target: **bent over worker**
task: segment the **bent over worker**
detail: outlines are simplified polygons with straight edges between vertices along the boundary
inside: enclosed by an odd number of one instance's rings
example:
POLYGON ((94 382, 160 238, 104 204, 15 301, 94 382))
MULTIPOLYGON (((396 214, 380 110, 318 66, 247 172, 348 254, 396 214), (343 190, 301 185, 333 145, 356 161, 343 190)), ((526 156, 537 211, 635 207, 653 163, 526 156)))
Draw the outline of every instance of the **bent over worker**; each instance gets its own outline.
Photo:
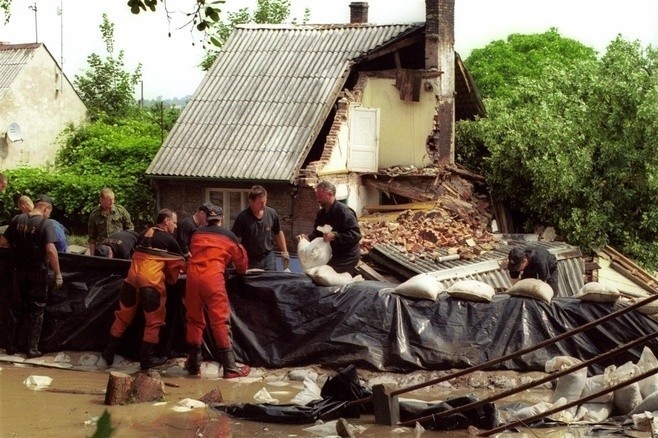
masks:
POLYGON ((525 248, 513 247, 508 254, 508 269, 512 285, 519 281, 519 279, 534 278, 541 280, 549 284, 555 293, 558 293, 558 267, 556 257, 544 248, 530 246, 525 248))
POLYGON ((200 375, 202 337, 206 324, 203 311, 206 305, 214 338, 220 350, 219 360, 223 367, 223 375, 224 379, 247 376, 251 370, 249 366, 237 367, 232 344, 230 325, 230 305, 226 289, 224 275, 227 267, 233 261, 237 274, 244 275, 248 267, 248 258, 244 247, 239 243, 234 233, 222 227, 223 211, 220 206, 214 206, 207 215, 208 225, 199 229, 193 233, 190 243, 191 256, 187 272, 185 300, 186 314, 186 339, 189 346, 189 356, 184 368, 192 375, 200 375))
POLYGON ((180 247, 172 235, 178 222, 176 213, 168 209, 163 209, 158 214, 155 226, 148 229, 140 239, 135 249, 127 277, 123 283, 120 293, 119 308, 115 313, 115 319, 110 332, 110 341, 102 356, 109 366, 113 363, 116 346, 119 340, 133 320, 138 307, 140 305, 146 319, 140 356, 140 365, 143 370, 163 364, 167 358, 155 356, 155 349, 159 340, 159 332, 165 321, 166 284, 174 284, 185 265, 184 258, 180 247))

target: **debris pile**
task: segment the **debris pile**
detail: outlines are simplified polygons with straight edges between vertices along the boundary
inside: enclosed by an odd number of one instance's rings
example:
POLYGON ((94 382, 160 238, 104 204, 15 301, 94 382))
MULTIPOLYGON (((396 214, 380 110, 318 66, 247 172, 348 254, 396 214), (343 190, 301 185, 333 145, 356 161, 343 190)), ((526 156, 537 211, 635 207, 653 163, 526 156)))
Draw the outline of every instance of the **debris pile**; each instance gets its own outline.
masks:
MULTIPOLYGON (((385 187, 386 193, 397 193, 404 192, 404 196, 418 202, 398 205, 366 206, 368 213, 359 218, 362 236, 361 247, 363 253, 367 253, 376 245, 384 243, 394 245, 401 251, 407 253, 411 262, 417 257, 429 258, 438 261, 448 259, 472 259, 487 251, 493 250, 496 245, 496 237, 489 229, 492 218, 489 202, 486 195, 474 193, 473 186, 470 182, 458 175, 436 172, 432 181, 417 181, 418 173, 412 178, 389 177, 388 182, 377 181, 368 185, 376 185, 380 190, 385 187)), ((429 176, 427 172, 422 176, 429 176)))

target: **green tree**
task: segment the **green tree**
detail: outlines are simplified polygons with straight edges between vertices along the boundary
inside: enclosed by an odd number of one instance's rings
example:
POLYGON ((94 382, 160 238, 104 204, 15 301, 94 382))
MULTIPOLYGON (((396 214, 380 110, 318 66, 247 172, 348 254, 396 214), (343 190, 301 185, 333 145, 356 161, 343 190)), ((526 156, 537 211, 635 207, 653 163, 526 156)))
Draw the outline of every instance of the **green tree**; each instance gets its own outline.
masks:
POLYGON ((596 60, 596 51, 574 40, 561 36, 555 27, 542 34, 510 34, 506 40, 497 40, 480 49, 474 49, 465 61, 466 66, 475 79, 479 90, 483 98, 502 97, 514 90, 523 78, 539 78, 546 66, 556 67, 567 66, 575 60, 596 60))
POLYGON ((104 59, 95 52, 88 56, 87 60, 89 67, 83 75, 75 77, 74 84, 77 90, 88 109, 92 119, 98 119, 106 117, 113 119, 124 117, 136 108, 136 101, 134 97, 134 89, 141 78, 141 64, 139 64, 134 72, 125 71, 124 51, 120 50, 115 56, 114 41, 114 24, 110 22, 106 14, 102 14, 102 24, 99 26, 107 54, 104 59))
MULTIPOLYGON (((257 0, 257 5, 255 11, 250 11, 249 8, 242 8, 234 12, 228 12, 226 20, 217 20, 207 27, 206 31, 209 40, 211 44, 205 54, 201 64, 202 70, 208 71, 214 62, 218 54, 217 49, 221 48, 226 42, 230 34, 237 25, 249 23, 270 24, 277 24, 284 23, 290 16, 290 0, 257 0)), ((306 8, 303 22, 307 21, 309 16, 309 12, 306 8)))
POLYGON ((655 49, 641 49, 639 42, 628 42, 619 37, 608 46, 604 56, 599 60, 586 56, 566 62, 559 59, 552 63, 546 62, 538 73, 514 78, 515 87, 502 84, 503 92, 494 89, 489 93, 495 97, 486 100, 488 117, 474 122, 459 122, 457 129, 458 148, 465 147, 462 156, 474 162, 479 158, 481 170, 485 175, 495 196, 526 217, 529 224, 546 223, 555 224, 566 240, 587 249, 612 244, 650 268, 658 268, 658 245, 654 242, 658 227, 658 110, 654 102, 658 96, 658 57, 655 49))

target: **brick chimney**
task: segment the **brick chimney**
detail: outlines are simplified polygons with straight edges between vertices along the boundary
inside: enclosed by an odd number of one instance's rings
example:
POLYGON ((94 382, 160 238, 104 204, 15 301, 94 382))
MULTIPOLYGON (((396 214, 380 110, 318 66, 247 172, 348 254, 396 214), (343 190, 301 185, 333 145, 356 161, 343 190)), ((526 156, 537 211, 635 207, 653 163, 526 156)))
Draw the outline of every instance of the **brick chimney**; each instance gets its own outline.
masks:
POLYGON ((368 10, 369 6, 367 2, 351 2, 349 6, 350 8, 350 24, 363 24, 368 23, 368 10))
POLYGON ((455 113, 454 103, 455 83, 454 17, 455 0, 425 0, 426 10, 425 37, 425 69, 430 70, 435 70, 440 74, 432 85, 437 98, 437 109, 435 130, 428 140, 430 147, 430 153, 435 163, 443 165, 454 163, 454 135, 455 113))

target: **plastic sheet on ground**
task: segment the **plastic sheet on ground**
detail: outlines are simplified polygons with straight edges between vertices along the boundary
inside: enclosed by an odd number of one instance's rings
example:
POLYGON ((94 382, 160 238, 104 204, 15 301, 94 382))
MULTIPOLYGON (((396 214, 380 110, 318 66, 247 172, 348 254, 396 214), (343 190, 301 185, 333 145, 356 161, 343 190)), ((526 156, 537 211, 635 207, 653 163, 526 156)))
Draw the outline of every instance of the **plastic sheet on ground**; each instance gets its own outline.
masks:
MULTIPOLYGON (((421 369, 438 370, 473 366, 532 346, 620 309, 620 304, 583 302, 573 298, 557 297, 549 304, 531 299, 497 294, 491 303, 469 302, 442 296, 436 301, 414 299, 379 291, 394 286, 385 282, 365 281, 334 288, 318 286, 303 273, 261 272, 242 277, 231 276, 227 283, 232 309, 232 329, 237 358, 244 363, 271 368, 319 364, 341 367, 351 364, 381 371, 406 372, 421 369)), ((120 287, 130 262, 70 254, 61 254, 60 258, 65 286, 51 293, 45 317, 41 348, 43 352, 100 350, 104 348, 117 305, 120 287)), ((500 364, 497 368, 521 371, 543 371, 546 361, 557 356, 569 356, 586 360, 658 329, 658 323, 637 311, 631 312, 555 344, 500 364)), ((161 332, 160 352, 173 356, 186 351, 182 300, 185 284, 183 277, 176 285, 168 288, 167 321, 161 332)), ((11 273, 7 266, 8 252, 0 249, 0 338, 10 317, 7 311, 10 297, 11 273)), ((138 355, 143 323, 141 312, 137 312, 136 320, 122 340, 117 353, 134 358, 138 355)), ((591 373, 601 373, 606 366, 639 360, 642 346, 592 367, 591 373)), ((208 331, 204 334, 206 359, 217 357, 213 340, 208 331)), ((648 345, 658 352, 658 340, 648 345)), ((1 347, 6 345, 6 339, 0 339, 1 347)))

